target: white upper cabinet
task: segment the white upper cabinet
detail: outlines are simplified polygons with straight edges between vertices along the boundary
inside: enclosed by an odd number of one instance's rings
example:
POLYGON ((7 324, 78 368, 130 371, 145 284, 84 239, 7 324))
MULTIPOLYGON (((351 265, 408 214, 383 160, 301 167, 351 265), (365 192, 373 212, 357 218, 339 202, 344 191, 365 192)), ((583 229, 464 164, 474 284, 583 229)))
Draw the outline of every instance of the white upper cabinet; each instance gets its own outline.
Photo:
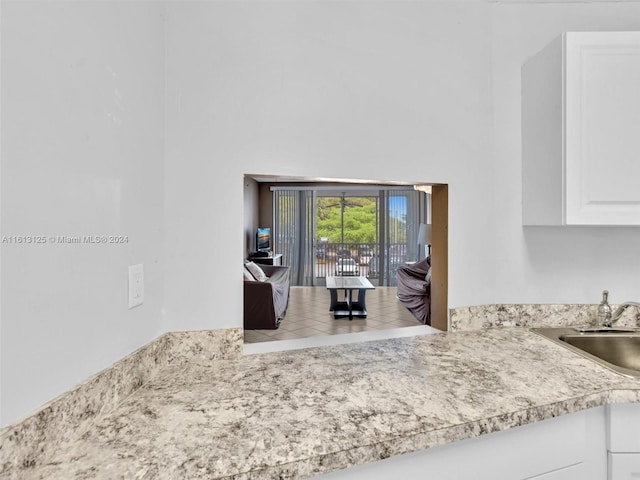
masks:
POLYGON ((640 32, 567 32, 525 63, 522 69, 522 129, 523 225, 640 225, 640 32))

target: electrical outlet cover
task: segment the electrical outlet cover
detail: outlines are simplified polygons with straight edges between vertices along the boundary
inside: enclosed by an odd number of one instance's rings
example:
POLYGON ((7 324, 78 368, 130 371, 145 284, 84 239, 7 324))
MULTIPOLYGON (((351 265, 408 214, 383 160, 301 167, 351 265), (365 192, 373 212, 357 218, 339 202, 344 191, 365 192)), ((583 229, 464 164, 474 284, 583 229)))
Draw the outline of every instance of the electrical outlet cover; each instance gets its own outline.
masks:
POLYGON ((136 265, 128 266, 128 290, 129 294, 128 299, 128 308, 130 309, 142 304, 144 301, 144 277, 143 264, 136 265))

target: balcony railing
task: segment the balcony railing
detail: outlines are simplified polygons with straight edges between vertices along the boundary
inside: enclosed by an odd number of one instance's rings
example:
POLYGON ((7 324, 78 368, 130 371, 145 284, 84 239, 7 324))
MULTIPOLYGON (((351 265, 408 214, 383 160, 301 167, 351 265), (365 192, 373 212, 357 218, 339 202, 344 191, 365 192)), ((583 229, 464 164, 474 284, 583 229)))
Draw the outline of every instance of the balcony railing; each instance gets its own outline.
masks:
POLYGON ((381 255, 380 243, 335 243, 321 242, 316 245, 315 254, 315 271, 318 278, 335 275, 358 275, 379 280, 381 272, 389 272, 389 278, 390 284, 395 285, 395 271, 399 265, 404 264, 407 260, 407 244, 390 244, 388 250, 381 255), (386 268, 382 269, 381 262, 385 262, 386 268), (345 262, 345 259, 352 259, 354 262, 345 262))

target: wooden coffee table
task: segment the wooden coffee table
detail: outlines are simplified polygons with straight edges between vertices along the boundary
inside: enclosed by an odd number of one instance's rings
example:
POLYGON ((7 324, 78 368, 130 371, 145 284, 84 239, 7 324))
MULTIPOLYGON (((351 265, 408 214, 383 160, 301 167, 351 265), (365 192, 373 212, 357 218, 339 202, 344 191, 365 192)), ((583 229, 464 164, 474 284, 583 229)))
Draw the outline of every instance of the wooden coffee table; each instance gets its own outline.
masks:
POLYGON ((335 318, 348 317, 351 321, 354 316, 362 318, 366 318, 367 314, 365 299, 366 290, 376 289, 365 277, 357 276, 326 276, 326 286, 330 293, 330 311, 332 311, 335 318), (345 300, 338 300, 338 290, 345 290, 345 300), (358 292, 357 299, 354 301, 352 297, 354 289, 358 292))

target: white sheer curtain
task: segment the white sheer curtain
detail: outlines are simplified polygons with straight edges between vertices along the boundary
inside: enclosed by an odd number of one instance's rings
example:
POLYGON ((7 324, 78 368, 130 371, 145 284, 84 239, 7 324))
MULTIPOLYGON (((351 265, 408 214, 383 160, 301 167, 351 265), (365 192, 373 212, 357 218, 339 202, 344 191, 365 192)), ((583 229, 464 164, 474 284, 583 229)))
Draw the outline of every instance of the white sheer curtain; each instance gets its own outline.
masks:
POLYGON ((278 253, 282 253, 283 265, 290 266, 290 275, 291 285, 298 286, 313 285, 315 280, 313 251, 314 237, 314 215, 315 209, 314 192, 310 190, 275 190, 273 195, 274 203, 274 245, 278 253))

